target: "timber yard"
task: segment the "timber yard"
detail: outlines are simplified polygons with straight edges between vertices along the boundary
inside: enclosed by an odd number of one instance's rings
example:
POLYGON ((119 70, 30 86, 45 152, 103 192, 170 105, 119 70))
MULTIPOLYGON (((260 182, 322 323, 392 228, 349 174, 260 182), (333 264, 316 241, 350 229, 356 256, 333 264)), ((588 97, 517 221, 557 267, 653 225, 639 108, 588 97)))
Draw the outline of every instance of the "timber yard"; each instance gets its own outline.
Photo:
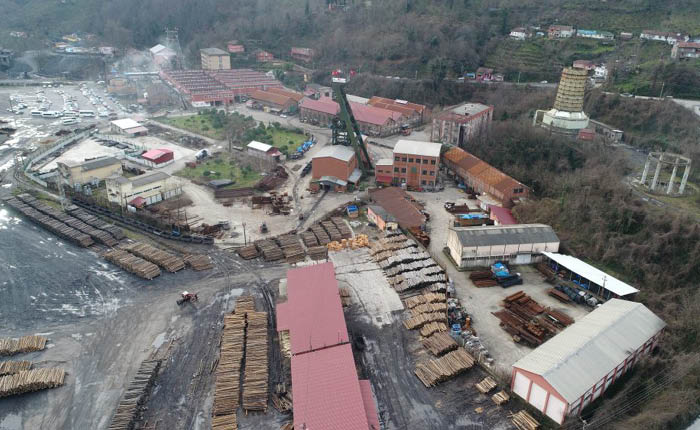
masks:
MULTIPOLYGON (((464 150, 465 142, 489 133, 494 107, 470 101, 437 110, 409 101, 345 94, 354 72, 334 71, 327 86, 308 83, 304 92, 288 89, 272 74, 224 65, 234 51, 203 48, 201 69, 172 68, 178 51, 158 44, 143 56, 153 68, 108 76, 99 81, 28 79, 0 85, 0 236, 1 311, 0 316, 0 429, 39 429, 523 429, 552 428, 574 421, 611 386, 620 387, 627 371, 657 349, 666 323, 635 299, 640 290, 565 251, 553 226, 519 223, 512 209, 529 198, 529 187, 464 150)), ((533 124, 575 139, 597 139, 616 145, 624 132, 590 120, 582 110, 586 72, 566 68, 554 108, 535 115, 533 124)), ((659 166, 652 179, 648 161, 639 184, 668 187, 668 194, 684 194, 685 178, 675 190, 675 174, 680 158, 673 162, 670 182, 659 185, 659 166)))

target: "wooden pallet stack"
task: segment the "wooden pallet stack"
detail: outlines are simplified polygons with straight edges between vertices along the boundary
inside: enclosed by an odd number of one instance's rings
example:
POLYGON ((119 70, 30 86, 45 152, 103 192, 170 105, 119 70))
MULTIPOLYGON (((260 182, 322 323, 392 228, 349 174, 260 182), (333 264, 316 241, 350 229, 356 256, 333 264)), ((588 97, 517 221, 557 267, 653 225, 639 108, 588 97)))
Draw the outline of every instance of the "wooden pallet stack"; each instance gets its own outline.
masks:
POLYGON ((137 256, 157 265, 171 273, 184 269, 185 264, 183 259, 170 253, 157 248, 145 243, 137 242, 123 245, 122 248, 137 256))
POLYGON ((188 254, 184 258, 186 265, 196 271, 211 270, 214 266, 209 256, 202 254, 188 254))
POLYGON ((311 259, 314 260, 327 260, 328 258, 328 248, 325 246, 313 246, 308 248, 307 252, 311 259))
POLYGON ((18 339, 4 338, 0 338, 0 356, 8 356, 17 354, 43 350, 46 346, 47 338, 42 336, 30 335, 21 337, 18 339))
POLYGON ((446 332, 439 332, 427 337, 423 338, 422 341, 424 347, 434 355, 439 357, 443 355, 448 352, 452 351, 458 348, 458 345, 452 337, 446 332))
POLYGON ((126 251, 118 249, 113 249, 103 254, 103 257, 108 261, 139 277, 150 280, 160 275, 161 272, 158 266, 139 257, 137 257, 126 251))
POLYGON ((246 357, 243 388, 243 395, 242 406, 244 410, 267 411, 268 389, 268 316, 267 312, 247 312, 247 319, 246 348, 246 357))
POLYGON ((244 259, 247 260, 253 259, 258 257, 259 253, 257 247, 253 244, 246 246, 240 248, 236 251, 239 256, 244 259))
POLYGON ((284 254, 281 248, 277 244, 276 242, 271 239, 265 239, 254 242, 256 246, 262 255, 265 261, 276 261, 280 260, 284 258, 284 254))
POLYGON ((478 391, 482 393, 482 394, 486 394, 497 386, 497 385, 496 381, 490 376, 488 376, 474 386, 478 389, 478 391))
POLYGON ((63 369, 57 368, 40 368, 42 369, 25 370, 12 374, 0 377, 0 398, 3 397, 21 394, 45 389, 58 387, 63 385, 66 373, 63 369))
POLYGON ((450 379, 455 376, 465 371, 473 366, 475 362, 474 358, 461 347, 456 350, 448 353, 442 357, 417 364, 415 370, 415 374, 426 387, 431 387, 450 379))
POLYGON ((331 220, 336 227, 339 231, 341 235, 342 238, 348 239, 352 237, 352 231, 346 222, 340 217, 332 217, 331 220))
POLYGON ((320 245, 319 244, 318 240, 312 231, 305 231, 300 234, 301 238, 307 248, 308 248, 320 245))
MULTIPOLYGON (((220 356, 215 375, 214 403, 212 412, 214 416, 225 416, 230 417, 234 423, 236 419, 236 411, 239 405, 240 397, 240 379, 245 339, 245 313, 240 314, 229 314, 224 317, 224 326, 221 339, 220 350, 220 356)), ((218 420, 223 424, 227 420, 218 420)))
POLYGON ((540 426, 539 422, 534 419, 529 413, 524 410, 523 410, 511 415, 511 419, 514 425, 520 430, 537 430, 540 426))
POLYGON ((30 370, 32 363, 28 361, 5 361, 0 363, 0 376, 8 375, 16 373, 23 371, 30 370))
POLYGON ((124 393, 108 428, 110 430, 129 430, 134 428, 134 424, 140 412, 142 405, 147 398, 156 376, 160 368, 161 360, 145 360, 141 364, 137 372, 124 393))

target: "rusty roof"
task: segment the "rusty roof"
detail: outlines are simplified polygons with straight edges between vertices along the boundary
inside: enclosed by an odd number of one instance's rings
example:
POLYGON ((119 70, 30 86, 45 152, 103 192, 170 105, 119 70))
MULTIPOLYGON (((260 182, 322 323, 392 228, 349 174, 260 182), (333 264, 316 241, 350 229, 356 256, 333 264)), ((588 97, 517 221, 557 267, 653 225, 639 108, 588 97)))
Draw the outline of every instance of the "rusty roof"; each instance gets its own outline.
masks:
POLYGON ((388 187, 384 188, 369 190, 370 198, 395 218, 402 228, 419 227, 425 223, 426 219, 425 215, 421 212, 422 206, 418 203, 405 191, 398 187, 388 187))
POLYGON ((273 93, 285 96, 290 98, 297 102, 297 103, 303 99, 304 95, 299 93, 282 88, 270 88, 266 90, 268 91, 267 92, 273 93))
POLYGON ((291 98, 284 95, 274 93, 269 91, 257 90, 253 90, 250 94, 251 99, 275 104, 281 106, 285 106, 291 102, 295 101, 291 98))
MULTIPOLYGON (((401 101, 396 100, 377 96, 372 96, 369 101, 368 104, 372 105, 381 104, 394 106, 402 108, 408 108, 418 112, 422 114, 426 110, 426 106, 424 105, 409 102, 401 101)), ((378 107, 383 107, 382 105, 378 107)))
POLYGON ((445 162, 451 163, 467 172, 482 182, 489 185, 505 194, 510 190, 521 187, 527 189, 528 187, 475 156, 460 148, 450 148, 443 156, 445 162))

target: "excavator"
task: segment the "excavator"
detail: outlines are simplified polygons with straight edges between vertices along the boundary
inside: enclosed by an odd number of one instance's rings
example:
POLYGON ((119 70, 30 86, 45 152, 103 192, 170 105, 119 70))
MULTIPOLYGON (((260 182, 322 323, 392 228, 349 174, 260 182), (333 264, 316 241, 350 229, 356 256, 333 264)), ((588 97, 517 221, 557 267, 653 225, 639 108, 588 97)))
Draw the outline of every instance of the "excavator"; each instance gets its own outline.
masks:
POLYGON ((181 298, 177 300, 177 304, 180 306, 188 302, 194 302, 198 301, 198 297, 197 293, 191 293, 187 291, 183 291, 181 294, 181 298))
POLYGON ((332 121, 332 145, 343 145, 352 147, 356 155, 360 169, 364 175, 369 176, 374 175, 371 159, 357 122, 354 117, 351 106, 347 99, 345 87, 351 77, 355 75, 355 72, 351 70, 349 74, 345 74, 339 69, 332 72, 332 77, 333 99, 339 104, 339 113, 332 121))

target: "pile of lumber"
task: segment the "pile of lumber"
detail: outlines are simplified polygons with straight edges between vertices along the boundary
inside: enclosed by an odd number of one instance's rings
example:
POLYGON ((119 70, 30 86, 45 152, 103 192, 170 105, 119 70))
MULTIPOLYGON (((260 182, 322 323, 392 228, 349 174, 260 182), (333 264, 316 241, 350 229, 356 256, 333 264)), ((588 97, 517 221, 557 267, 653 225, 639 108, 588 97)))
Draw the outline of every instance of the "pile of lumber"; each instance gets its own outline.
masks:
POLYGON ((356 249, 369 246, 369 240, 367 235, 361 234, 353 238, 347 239, 342 239, 339 241, 332 241, 327 244, 327 248, 332 251, 338 251, 349 248, 352 249, 356 249))
POLYGON ((470 273, 469 277, 472 281, 475 286, 480 288, 483 287, 492 287, 498 285, 498 282, 494 277, 493 273, 490 271, 476 271, 471 273, 470 273))
POLYGON ((428 293, 410 297, 405 299, 404 303, 406 308, 411 309, 419 305, 427 303, 441 302, 445 302, 446 298, 445 294, 433 293, 428 293))
POLYGON ((324 221, 320 224, 328 234, 331 241, 334 242, 340 241, 343 237, 338 229, 332 221, 324 221))
POLYGON ((542 306, 521 290, 503 299, 503 309, 492 314, 501 320, 500 326, 507 332, 512 335, 514 342, 524 342, 531 346, 538 346, 567 326, 573 323, 573 319, 563 313, 542 306))
POLYGON ((437 302, 435 303, 427 303, 419 305, 411 309, 412 316, 416 316, 423 313, 443 312, 447 312, 447 302, 437 302))
POLYGON ((150 280, 160 275, 161 272, 158 266, 139 257, 133 255, 125 250, 117 249, 113 249, 103 254, 103 256, 106 260, 139 277, 150 280))
POLYGON ((504 390, 501 391, 493 395, 491 398, 494 403, 499 406, 505 403, 509 400, 509 396, 507 392, 504 390))
POLYGON ((208 270, 213 268, 213 264, 209 256, 202 254, 190 254, 184 257, 185 264, 191 268, 196 271, 201 271, 208 270))
POLYGON ((410 330, 420 328, 426 324, 432 322, 440 322, 447 323, 447 317, 445 312, 434 312, 432 313, 425 313, 414 316, 408 319, 403 322, 404 326, 405 327, 410 330))
POLYGON ((348 238, 352 237, 352 232, 350 228, 346 222, 340 217, 332 217, 331 220, 340 233, 342 238, 348 239, 348 238))
POLYGON ((446 332, 439 332, 427 337, 422 339, 422 343, 426 349, 436 356, 440 356, 446 353, 454 350, 458 348, 458 345, 452 337, 446 332))
POLYGON ((572 300, 571 299, 568 295, 561 291, 554 289, 556 288, 551 288, 547 291, 550 296, 551 296, 560 301, 563 303, 568 303, 572 300))
POLYGON ((431 322, 424 325, 420 330, 421 336, 426 337, 431 335, 434 333, 447 331, 447 325, 443 322, 431 322))
POLYGON ((217 416, 212 417, 212 423, 211 430, 238 430, 237 417, 235 413, 232 414, 217 416))
POLYGON ((255 307, 255 302, 253 296, 249 295, 242 295, 238 297, 238 298, 235 304, 234 311, 235 314, 244 314, 247 312, 254 312, 256 308, 255 307))
POLYGON ((284 413, 291 411, 293 406, 292 398, 290 396, 285 383, 281 383, 276 385, 275 391, 271 397, 272 404, 279 412, 284 413))
POLYGON ((343 288, 339 288, 339 293, 341 300, 342 306, 345 307, 349 306, 351 302, 350 292, 348 288, 342 287, 343 288))
POLYGON ((305 260, 306 255, 303 247, 296 235, 284 235, 278 237, 277 240, 281 248, 285 258, 286 262, 291 264, 305 260))
POLYGON ((184 269, 185 265, 183 259, 179 257, 145 243, 136 242, 125 245, 121 247, 135 255, 155 264, 171 273, 184 269))
POLYGON ((537 430, 540 426, 539 422, 534 419, 529 413, 524 410, 523 410, 511 415, 511 419, 514 425, 520 430, 537 430))
POLYGON ((313 246, 308 248, 307 252, 311 259, 314 260, 327 260, 328 258, 328 248, 325 246, 313 246))
POLYGON ((21 337, 18 339, 4 338, 0 338, 0 356, 6 356, 42 350, 46 347, 47 337, 31 335, 21 337))
POLYGON ((66 220, 65 223, 69 226, 81 232, 89 235, 95 242, 103 244, 110 247, 116 246, 119 243, 109 233, 95 228, 85 223, 78 219, 70 217, 72 218, 66 220))
POLYGON ((478 391, 482 393, 482 394, 486 394, 497 386, 496 382, 491 376, 487 376, 487 377, 475 385, 478 391))
POLYGON ((462 348, 458 348, 457 350, 450 352, 442 357, 430 360, 417 365, 414 372, 421 382, 427 387, 432 387, 457 375, 472 367, 475 361, 473 357, 462 348))
POLYGON ((245 331, 245 314, 229 314, 224 317, 224 325, 220 347, 220 356, 216 371, 215 378, 214 403, 212 412, 214 416, 224 415, 236 420, 235 413, 239 405, 240 391, 240 375, 244 349, 245 331))
POLYGON ((267 312, 247 312, 246 350, 245 373, 243 385, 242 405, 243 409, 247 411, 251 410, 266 411, 267 407, 268 391, 268 343, 267 339, 268 327, 267 312))
POLYGON ((549 317, 555 319, 556 323, 560 324, 565 327, 570 325, 574 323, 574 319, 570 317, 564 313, 550 308, 546 308, 545 312, 549 317))
POLYGON ((314 234, 317 240, 319 245, 327 245, 331 241, 329 236, 327 232, 323 228, 320 224, 315 224, 310 227, 310 231, 314 234))
POLYGON ((161 364, 161 360, 147 360, 142 362, 134 378, 129 385, 122 397, 110 424, 108 430, 129 430, 134 427, 134 423, 138 417, 142 405, 146 399, 157 374, 161 364))
POLYGON ((301 238, 304 243, 308 248, 316 246, 320 245, 316 237, 313 232, 309 231, 306 231, 301 233, 301 238))
POLYGON ((237 250, 237 254, 242 258, 246 260, 252 259, 258 257, 259 253, 256 246, 254 244, 250 244, 252 245, 245 246, 237 250))
POLYGON ((0 363, 0 376, 8 375, 28 370, 31 368, 32 363, 28 361, 5 361, 0 363))
POLYGON ((432 284, 439 283, 445 283, 447 279, 444 273, 440 273, 432 276, 416 275, 409 276, 399 275, 404 277, 403 278, 400 283, 393 284, 394 289, 399 293, 405 291, 416 288, 425 287, 431 286, 432 284))
POLYGON ((12 374, 0 377, 0 397, 15 395, 56 387, 63 385, 66 372, 59 368, 43 368, 41 369, 25 370, 12 374))
POLYGON ((256 246, 262 255, 265 261, 276 261, 280 260, 284 258, 284 254, 281 249, 274 240, 270 239, 265 239, 254 242, 256 246))

